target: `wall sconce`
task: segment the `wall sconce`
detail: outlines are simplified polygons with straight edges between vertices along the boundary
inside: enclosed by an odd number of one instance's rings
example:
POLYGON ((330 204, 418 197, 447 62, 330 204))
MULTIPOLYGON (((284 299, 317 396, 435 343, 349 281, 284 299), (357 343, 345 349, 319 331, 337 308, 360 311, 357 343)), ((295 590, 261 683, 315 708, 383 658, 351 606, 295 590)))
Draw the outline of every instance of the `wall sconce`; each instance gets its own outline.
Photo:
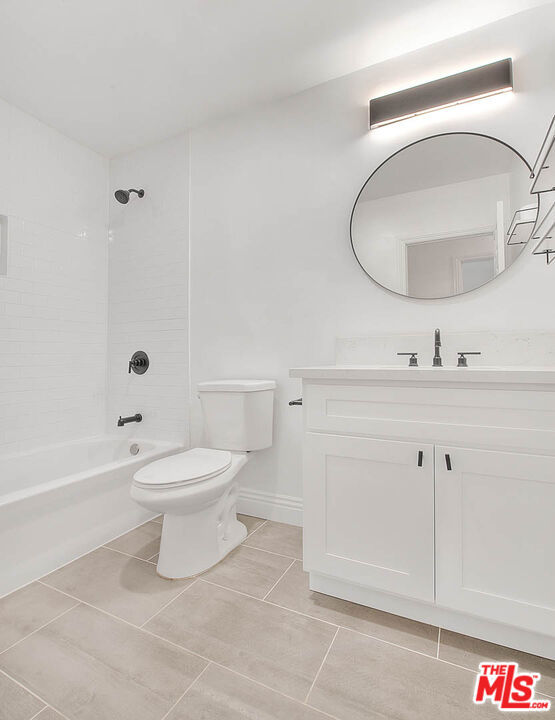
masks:
POLYGON ((452 106, 511 91, 513 87, 512 68, 512 58, 507 58, 483 66, 465 71, 443 78, 370 100, 369 107, 370 130, 389 124, 452 106))

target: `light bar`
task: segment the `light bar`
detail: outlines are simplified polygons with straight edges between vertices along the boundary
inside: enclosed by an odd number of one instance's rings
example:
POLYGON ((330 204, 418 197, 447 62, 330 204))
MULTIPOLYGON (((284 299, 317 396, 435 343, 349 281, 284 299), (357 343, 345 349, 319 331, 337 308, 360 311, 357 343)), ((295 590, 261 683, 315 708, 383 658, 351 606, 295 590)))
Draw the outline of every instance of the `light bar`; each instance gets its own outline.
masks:
POLYGON ((477 100, 499 94, 512 91, 513 87, 511 57, 486 65, 370 100, 369 106, 370 130, 438 110, 477 100))

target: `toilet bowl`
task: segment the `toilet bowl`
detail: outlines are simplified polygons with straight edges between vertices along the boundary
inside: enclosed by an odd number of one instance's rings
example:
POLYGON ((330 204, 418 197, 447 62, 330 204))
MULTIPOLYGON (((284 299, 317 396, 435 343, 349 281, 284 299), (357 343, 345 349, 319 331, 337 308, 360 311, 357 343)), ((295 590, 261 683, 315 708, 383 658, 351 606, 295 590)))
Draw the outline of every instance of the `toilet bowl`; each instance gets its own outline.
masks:
POLYGON ((145 509, 164 515, 157 571, 160 576, 172 579, 190 577, 206 570, 216 564, 243 541, 247 534, 246 527, 236 518, 236 506, 239 489, 237 475, 248 459, 247 453, 269 447, 272 443, 274 381, 246 380, 200 382, 198 389, 205 421, 205 434, 212 446, 196 448, 163 458, 145 466, 134 475, 130 496, 145 509))

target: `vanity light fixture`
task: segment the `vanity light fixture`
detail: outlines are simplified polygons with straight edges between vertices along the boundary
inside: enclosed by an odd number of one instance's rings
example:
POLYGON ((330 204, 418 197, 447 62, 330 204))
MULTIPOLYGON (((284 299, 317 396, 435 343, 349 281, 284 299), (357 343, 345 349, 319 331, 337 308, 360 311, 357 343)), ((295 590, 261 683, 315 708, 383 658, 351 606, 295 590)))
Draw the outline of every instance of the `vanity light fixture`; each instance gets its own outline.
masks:
POLYGON ((438 110, 503 93, 513 91, 512 58, 507 58, 495 62, 380 97, 371 99, 369 105, 369 114, 370 130, 379 127, 438 110))

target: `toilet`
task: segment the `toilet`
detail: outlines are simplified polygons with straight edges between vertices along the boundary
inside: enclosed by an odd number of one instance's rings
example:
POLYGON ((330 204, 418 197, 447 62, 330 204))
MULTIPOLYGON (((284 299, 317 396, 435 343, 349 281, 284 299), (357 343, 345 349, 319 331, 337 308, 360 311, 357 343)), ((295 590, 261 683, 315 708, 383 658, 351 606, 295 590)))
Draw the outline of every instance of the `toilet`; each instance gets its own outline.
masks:
POLYGON ((239 488, 237 476, 242 467, 247 463, 249 452, 271 447, 273 438, 273 406, 275 382, 271 380, 222 380, 198 383, 197 387, 204 417, 204 433, 207 447, 199 447, 160 459, 141 468, 134 476, 130 496, 140 505, 150 511, 164 515, 157 571, 160 576, 170 579, 191 577, 214 566, 243 541, 247 534, 247 528, 236 518, 236 506, 239 488))

